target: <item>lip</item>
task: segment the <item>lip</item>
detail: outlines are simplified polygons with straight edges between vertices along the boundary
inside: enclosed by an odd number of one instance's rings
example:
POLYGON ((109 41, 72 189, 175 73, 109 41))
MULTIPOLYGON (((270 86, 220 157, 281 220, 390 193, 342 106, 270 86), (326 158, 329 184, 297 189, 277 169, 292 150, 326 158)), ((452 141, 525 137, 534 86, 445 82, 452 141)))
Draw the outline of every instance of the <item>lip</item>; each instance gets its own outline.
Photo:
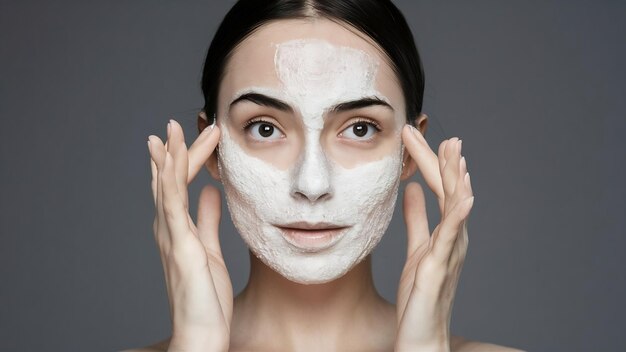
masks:
POLYGON ((331 247, 340 240, 348 227, 325 223, 296 222, 282 225, 276 225, 287 242, 298 249, 305 252, 318 252, 331 247))

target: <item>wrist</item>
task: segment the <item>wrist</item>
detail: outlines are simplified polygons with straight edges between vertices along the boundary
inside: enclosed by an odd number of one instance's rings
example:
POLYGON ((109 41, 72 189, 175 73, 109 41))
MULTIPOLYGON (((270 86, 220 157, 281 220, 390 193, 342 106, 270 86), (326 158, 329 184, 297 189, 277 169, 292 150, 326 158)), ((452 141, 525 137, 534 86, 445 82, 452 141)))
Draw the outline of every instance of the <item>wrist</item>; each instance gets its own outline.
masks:
POLYGON ((173 332, 167 352, 227 352, 229 347, 229 342, 227 338, 214 334, 209 333, 206 331, 199 332, 197 331, 186 330, 182 331, 177 331, 173 332))

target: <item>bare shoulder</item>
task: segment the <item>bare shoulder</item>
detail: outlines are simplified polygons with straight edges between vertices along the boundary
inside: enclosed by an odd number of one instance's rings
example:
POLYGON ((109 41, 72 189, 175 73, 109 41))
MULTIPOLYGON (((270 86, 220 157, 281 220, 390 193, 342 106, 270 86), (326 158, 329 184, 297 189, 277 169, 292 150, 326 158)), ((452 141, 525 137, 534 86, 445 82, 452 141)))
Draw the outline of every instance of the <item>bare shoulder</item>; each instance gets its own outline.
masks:
POLYGON ((146 347, 127 349, 119 352, 166 352, 169 345, 169 339, 170 338, 166 339, 146 347))
POLYGON ((488 343, 476 341, 469 340, 459 336, 452 336, 451 341, 451 351, 456 352, 526 352, 519 349, 488 343))

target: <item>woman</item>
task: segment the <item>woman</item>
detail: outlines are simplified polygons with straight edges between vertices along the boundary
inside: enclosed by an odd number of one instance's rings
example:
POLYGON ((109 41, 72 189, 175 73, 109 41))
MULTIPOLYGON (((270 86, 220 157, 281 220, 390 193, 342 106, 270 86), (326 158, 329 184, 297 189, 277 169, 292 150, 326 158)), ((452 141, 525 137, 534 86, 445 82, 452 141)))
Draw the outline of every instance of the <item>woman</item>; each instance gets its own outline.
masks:
POLYGON ((436 155, 421 135, 426 131, 427 117, 421 113, 424 84, 420 60, 405 19, 390 1, 370 0, 321 1, 243 0, 235 4, 217 31, 206 58, 202 85, 206 105, 198 117, 200 135, 187 151, 181 126, 173 119, 167 126, 167 144, 150 135, 148 144, 152 161, 152 186, 156 210, 154 230, 163 263, 173 325, 172 337, 143 350, 199 351, 512 351, 505 347, 469 341, 449 334, 449 324, 455 291, 467 247, 466 221, 474 199, 459 138, 442 141, 436 155), (377 294, 371 273, 371 253, 391 221, 400 182, 419 171, 438 198, 443 220, 429 235, 422 188, 416 183, 409 183, 404 194, 404 211, 408 240, 407 261, 401 277, 396 307, 377 294), (223 186, 232 221, 250 249, 251 267, 248 285, 235 299, 218 241, 220 194, 208 185, 201 191, 197 227, 189 216, 187 186, 204 165, 223 186))

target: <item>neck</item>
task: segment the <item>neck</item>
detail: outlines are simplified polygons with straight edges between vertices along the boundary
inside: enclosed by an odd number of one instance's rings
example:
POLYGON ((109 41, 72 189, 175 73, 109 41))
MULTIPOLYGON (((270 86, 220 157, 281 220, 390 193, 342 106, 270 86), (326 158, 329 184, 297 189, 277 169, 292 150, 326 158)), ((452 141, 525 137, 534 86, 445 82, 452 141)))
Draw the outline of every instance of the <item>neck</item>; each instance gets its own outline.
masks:
MULTIPOLYGON (((380 314, 389 314, 394 308, 378 294, 373 283, 370 255, 342 277, 328 283, 307 285, 297 283, 290 281, 274 271, 251 254, 250 258, 251 266, 249 283, 236 299, 233 324, 246 327, 240 331, 255 331, 259 337, 276 336, 284 336, 283 346, 290 345, 296 349, 296 345, 307 345, 320 347, 320 343, 325 342, 330 350, 334 349, 339 345, 339 341, 345 341, 347 336, 354 334, 358 335, 361 323, 382 318, 380 314)), ((255 339, 253 335, 247 339, 255 339)))

